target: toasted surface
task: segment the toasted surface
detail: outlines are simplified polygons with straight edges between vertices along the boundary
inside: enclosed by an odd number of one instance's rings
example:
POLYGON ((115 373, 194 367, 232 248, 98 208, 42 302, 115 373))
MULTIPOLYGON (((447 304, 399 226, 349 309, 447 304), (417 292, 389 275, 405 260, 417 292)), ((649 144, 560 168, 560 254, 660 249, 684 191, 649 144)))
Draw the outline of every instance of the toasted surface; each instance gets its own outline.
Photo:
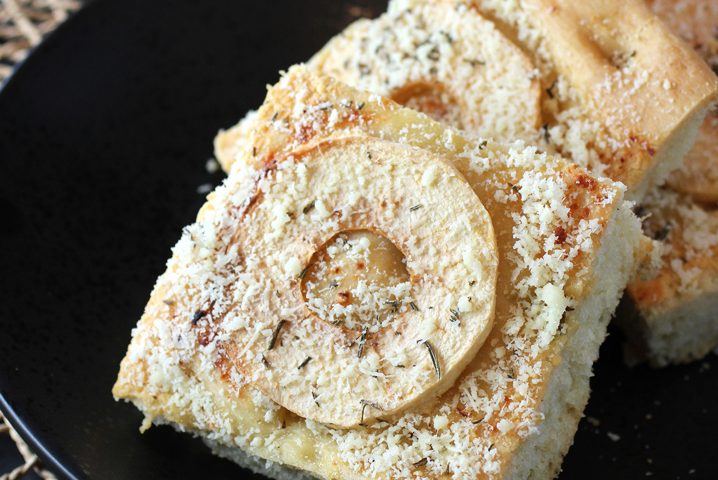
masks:
MULTIPOLYGON (((393 0, 386 14, 375 20, 360 20, 331 41, 310 61, 311 68, 377 94, 392 96, 396 100, 470 133, 506 141, 521 138, 550 152, 557 152, 596 175, 604 175, 627 185, 630 199, 639 199, 651 188, 663 182, 689 148, 708 105, 718 93, 718 80, 695 52, 669 31, 641 1, 557 2, 546 0, 438 0, 393 0)), ((236 129, 226 132, 216 155, 226 169, 235 159, 230 147, 246 140, 246 130, 236 129)))
MULTIPOLYGON (((317 77, 300 67, 292 69, 269 93, 244 153, 246 168, 234 169, 223 186, 214 192, 198 223, 188 228, 158 283, 125 357, 114 391, 116 397, 132 401, 147 415, 147 421, 169 422, 202 435, 225 448, 239 448, 254 455, 325 478, 414 478, 416 474, 434 478, 528 478, 547 478, 555 474, 572 437, 588 393, 588 377, 609 317, 632 267, 640 233, 638 222, 622 204, 622 188, 608 179, 595 179, 581 169, 531 148, 510 149, 487 142, 472 142, 422 115, 379 97, 360 93, 331 80, 317 77), (223 361, 221 343, 228 325, 221 317, 206 324, 214 334, 205 345, 190 320, 200 304, 177 277, 186 269, 196 279, 195 260, 204 245, 203 232, 214 231, 249 197, 258 176, 286 153, 362 135, 418 147, 443 156, 465 177, 491 216, 497 243, 499 261, 494 325, 485 343, 452 387, 438 399, 388 422, 340 430, 297 416, 267 399, 256 390, 251 379, 223 361), (161 300, 178 293, 173 315, 161 300)), ((209 262, 221 261, 210 249, 209 262)))
MULTIPOLYGON (((679 36, 692 46, 714 71, 718 71, 718 11, 718 3, 712 0, 650 0, 649 4, 662 20, 679 36)), ((683 167, 669 178, 669 185, 675 190, 689 194, 700 201, 707 202, 718 201, 718 112, 714 108, 707 116, 698 134, 695 145, 686 156, 683 167)))

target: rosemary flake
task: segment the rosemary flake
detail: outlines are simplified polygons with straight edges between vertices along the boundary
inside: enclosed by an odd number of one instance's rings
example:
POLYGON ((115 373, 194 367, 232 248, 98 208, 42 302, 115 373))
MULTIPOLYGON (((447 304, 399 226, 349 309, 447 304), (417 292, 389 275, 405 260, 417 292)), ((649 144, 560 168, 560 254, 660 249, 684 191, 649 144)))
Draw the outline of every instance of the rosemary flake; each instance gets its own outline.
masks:
POLYGON ((460 318, 458 310, 454 309, 450 309, 451 316, 450 317, 450 321, 454 323, 460 323, 460 318))
POLYGON ((191 323, 193 326, 197 324, 199 320, 207 314, 208 313, 204 310, 199 310, 195 311, 191 320, 191 323))
POLYGON ((366 340, 367 333, 368 331, 368 327, 364 327, 361 334, 358 345, 358 351, 357 358, 361 358, 362 356, 366 340))
POLYGON ((315 207, 315 200, 313 200, 303 208, 302 211, 303 214, 307 214, 310 211, 315 207))
POLYGON ((414 467, 419 467, 424 466, 426 465, 428 461, 426 457, 425 457, 420 460, 414 463, 413 464, 414 467))
POLYGON ((437 379, 441 378, 441 372, 440 365, 437 358, 432 346, 428 340, 424 340, 423 342, 426 347, 428 351, 435 371, 437 379))
POLYGON ((422 204, 418 204, 413 206, 408 209, 412 212, 413 212, 422 208, 423 208, 423 206, 422 204))
POLYGON ((296 368, 299 370, 303 369, 312 359, 312 358, 313 357, 309 356, 296 368))
POLYGON ((311 394, 315 404, 316 404, 317 407, 321 407, 317 399, 318 397, 318 396, 315 391, 311 391, 311 394))
POLYGON ((419 311, 419 309, 415 303, 414 301, 410 301, 409 304, 413 311, 419 311))
POLYGON ((268 350, 272 350, 275 345, 281 329, 286 322, 286 321, 282 319, 278 323, 274 330, 268 346, 268 350))
POLYGON ((370 407, 380 411, 384 410, 375 402, 363 399, 359 401, 362 406, 361 415, 360 425, 364 426, 365 411, 366 407, 370 407))

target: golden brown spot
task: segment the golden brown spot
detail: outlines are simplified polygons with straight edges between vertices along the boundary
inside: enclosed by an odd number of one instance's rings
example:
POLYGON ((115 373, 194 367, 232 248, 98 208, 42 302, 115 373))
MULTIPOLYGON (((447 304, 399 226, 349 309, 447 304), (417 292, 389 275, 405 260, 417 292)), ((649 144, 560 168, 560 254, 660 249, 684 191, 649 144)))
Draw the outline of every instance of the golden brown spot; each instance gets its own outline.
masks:
POLYGON ((347 291, 342 291, 337 293, 337 299, 336 303, 346 307, 347 306, 351 303, 352 296, 351 292, 347 291))
POLYGON ((565 243, 567 238, 567 233, 564 227, 560 226, 558 226, 554 231, 554 235, 556 236, 557 242, 557 243, 561 245, 565 243))
POLYGON ((583 174, 579 174, 576 178, 575 183, 580 186, 584 188, 588 189, 592 191, 595 189, 596 183, 595 179, 587 175, 583 174))

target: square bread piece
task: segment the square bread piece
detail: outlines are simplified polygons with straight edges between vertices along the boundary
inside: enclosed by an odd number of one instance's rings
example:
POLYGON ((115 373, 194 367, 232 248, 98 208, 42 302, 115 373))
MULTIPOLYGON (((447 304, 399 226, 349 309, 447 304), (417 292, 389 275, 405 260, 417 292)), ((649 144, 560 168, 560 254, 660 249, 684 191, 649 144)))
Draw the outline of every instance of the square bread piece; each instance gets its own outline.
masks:
POLYGON ((684 363, 701 358, 718 345, 718 210, 702 205, 688 195, 664 188, 650 194, 638 213, 644 216, 644 231, 658 241, 659 264, 657 273, 645 279, 637 278, 629 283, 626 299, 621 307, 618 319, 628 334, 627 354, 630 361, 648 360, 652 366, 663 366, 673 363, 684 363))
MULTIPOLYGON (((718 110, 713 109, 708 114, 700 130, 695 144, 686 157, 684 166, 670 176, 666 187, 650 194, 640 209, 644 218, 645 231, 660 243, 660 256, 658 274, 652 278, 635 280, 629 286, 622 324, 630 333, 630 354, 637 360, 646 359, 654 366, 686 362, 701 358, 718 345, 718 200, 718 110)), ((714 70, 718 69, 718 2, 711 0, 658 0, 649 3, 676 33, 692 45, 714 70)))
MULTIPOLYGON (((114 397, 134 403, 147 416, 142 428, 165 423, 203 437, 217 453, 273 478, 322 478, 326 479, 401 478, 550 478, 556 475, 572 440, 589 393, 589 377, 608 323, 634 267, 634 253, 641 240, 640 223, 623 199, 623 185, 591 176, 582 169, 529 147, 512 148, 465 138, 463 134, 380 96, 363 93, 295 66, 268 93, 242 154, 245 167, 234 169, 224 183, 209 196, 195 223, 186 229, 154 290, 136 329, 113 390, 114 397), (231 247, 234 232, 253 232, 252 215, 242 213, 262 202, 255 189, 295 188, 282 182, 303 168, 301 152, 313 152, 356 139, 367 144, 381 141, 440 156, 464 177, 491 216, 498 251, 494 323, 482 348, 446 392, 387 419, 343 429, 298 416, 259 391, 272 366, 273 352, 250 358, 233 348, 233 342, 255 341, 272 348, 278 330, 247 315, 246 309, 282 293, 264 292, 244 282, 256 262, 268 262, 231 247), (225 275, 236 254, 243 265, 225 275)), ((306 201, 280 212, 278 226, 316 214, 341 216, 353 206, 326 204, 308 194, 306 201)), ((336 402, 330 386, 318 385, 315 399, 320 410, 322 402, 336 402)), ((366 365, 364 382, 393 382, 366 365)), ((361 189, 361 178, 344 178, 338 188, 361 189)), ((414 206, 411 214, 434 215, 434 206, 414 206)), ((389 366, 393 352, 380 352, 379 365, 389 366)), ((355 404, 356 413, 382 405, 355 404)), ((425 170, 426 182, 438 181, 432 169, 425 170)), ((326 366, 312 360, 302 368, 318 369, 326 366)))
MULTIPOLYGON (((676 169, 693 140, 708 105, 718 90, 718 83, 710 70, 689 46, 670 33, 641 0, 588 2, 544 0, 393 0, 385 14, 374 20, 358 20, 329 42, 309 61, 310 68, 362 90, 385 96, 452 126, 482 137, 511 142, 520 139, 549 152, 557 153, 599 176, 607 176, 628 186, 628 199, 639 199, 650 189, 663 182, 670 171, 676 169)), ((251 117, 216 137, 216 156, 227 172, 236 157, 236 149, 251 128, 251 117)))

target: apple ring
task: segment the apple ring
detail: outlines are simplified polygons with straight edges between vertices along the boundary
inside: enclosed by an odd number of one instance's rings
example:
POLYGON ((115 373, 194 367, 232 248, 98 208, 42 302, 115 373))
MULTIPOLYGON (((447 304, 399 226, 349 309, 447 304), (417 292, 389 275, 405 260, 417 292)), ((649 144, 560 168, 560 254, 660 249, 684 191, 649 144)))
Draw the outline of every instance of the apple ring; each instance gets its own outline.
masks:
MULTIPOLYGON (((257 184, 257 191, 241 213, 242 223, 233 235, 240 259, 259 259, 260 264, 241 273, 256 295, 235 312, 249 323, 226 343, 228 356, 259 390, 281 405, 303 417, 339 427, 350 427, 393 415, 448 389, 482 344, 490 330, 494 313, 497 253, 491 218, 467 182, 455 169, 428 151, 375 139, 353 138, 323 143, 296 153, 277 163, 276 170, 267 170, 257 184), (358 231, 368 231, 391 242, 404 257, 399 265, 406 269, 406 281, 396 287, 393 294, 382 298, 382 290, 362 289, 363 294, 373 295, 377 314, 326 317, 307 298, 321 272, 317 265, 324 252, 358 231)), ((354 249, 370 248, 366 235, 359 234, 354 249)), ((331 306, 340 310, 348 305, 340 301, 331 306)), ((372 278, 381 277, 380 267, 372 278)))

